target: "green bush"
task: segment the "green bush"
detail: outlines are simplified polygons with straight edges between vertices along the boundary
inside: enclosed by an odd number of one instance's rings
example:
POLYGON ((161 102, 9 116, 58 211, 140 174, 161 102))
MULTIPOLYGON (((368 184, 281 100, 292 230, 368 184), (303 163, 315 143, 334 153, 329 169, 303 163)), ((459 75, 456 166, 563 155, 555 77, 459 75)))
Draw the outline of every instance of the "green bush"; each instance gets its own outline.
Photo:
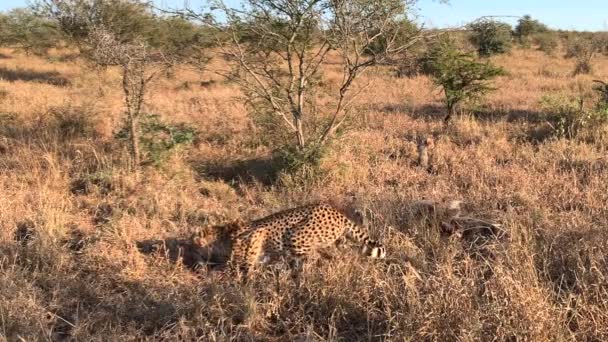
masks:
MULTIPOLYGON (((421 28, 414 22, 408 19, 404 19, 400 21, 395 23, 392 32, 388 32, 375 41, 366 48, 365 53, 368 54, 376 54, 381 53, 387 49, 387 38, 395 39, 398 46, 404 45, 411 41, 414 36, 420 33, 421 28)), ((372 34, 374 33, 372 30, 372 34)))
POLYGON ((487 57, 496 54, 504 53, 509 51, 511 47, 511 26, 506 23, 490 20, 484 20, 467 25, 470 32, 469 40, 476 47, 479 54, 481 56, 487 57))
POLYGON ((212 38, 212 34, 205 28, 196 25, 192 22, 180 17, 155 17, 155 27, 147 37, 149 43, 167 55, 184 60, 192 60, 195 62, 199 62, 201 58, 205 58, 205 49, 213 45, 212 38))
POLYGON ((290 145, 279 149, 275 152, 281 163, 281 169, 289 173, 295 172, 305 167, 310 167, 315 168, 319 166, 320 162, 324 155, 325 150, 322 146, 314 145, 310 145, 303 148, 297 148, 290 145))
POLYGON ((582 133, 590 133, 600 127, 608 123, 608 104, 606 96, 608 91, 608 87, 602 81, 601 84, 594 88, 598 95, 594 106, 585 106, 585 102, 590 97, 582 95, 574 97, 559 93, 543 96, 540 101, 541 108, 546 114, 546 119, 556 137, 570 139, 578 138, 582 133))
POLYGON ((63 36, 56 25, 52 22, 37 15, 32 11, 28 9, 15 9, 0 16, 0 45, 13 47, 23 49, 27 54, 32 53, 38 55, 46 54, 49 49, 57 46, 61 43, 63 36))
POLYGON ((514 34, 523 46, 529 45, 530 38, 536 35, 546 33, 549 31, 548 27, 537 20, 532 19, 530 15, 526 15, 518 20, 518 23, 514 30, 514 34))
MULTIPOLYGON (((183 123, 177 124, 173 124, 162 121, 158 115, 151 114, 149 115, 143 115, 140 124, 140 137, 139 141, 143 152, 147 161, 157 167, 162 165, 171 154, 195 143, 198 137, 197 130, 183 123)), ((130 130, 126 124, 122 129, 116 133, 116 138, 122 140, 130 141, 130 130)))
POLYGON ((63 36, 80 48, 86 47, 87 40, 95 29, 103 29, 111 33, 119 43, 143 42, 168 57, 174 58, 179 57, 183 59, 201 57, 201 50, 211 45, 210 31, 183 18, 179 17, 161 15, 155 12, 149 1, 141 0, 64 0, 60 1, 48 0, 34 0, 32 7, 38 18, 54 25, 57 31, 63 32, 63 36))
POLYGON ((60 1, 48 0, 34 0, 32 7, 41 15, 53 20, 66 35, 78 45, 87 38, 94 27, 101 27, 112 32, 120 42, 130 42, 143 37, 150 37, 156 29, 155 17, 149 4, 142 0, 64 0, 60 1))
POLYGON ((608 32, 596 32, 593 37, 593 41, 597 51, 605 55, 608 55, 608 32))
POLYGON ((303 148, 299 148, 291 145, 287 145, 275 151, 275 157, 278 162, 279 174, 280 181, 288 188, 296 188, 301 189, 302 186, 310 185, 321 178, 325 174, 321 168, 320 164, 328 149, 327 145, 309 145, 303 148))
POLYGON ((582 98, 575 98, 569 97, 563 94, 557 94, 553 95, 546 95, 541 98, 540 105, 542 109, 546 114, 547 123, 550 125, 554 135, 560 138, 573 138, 585 127, 589 124, 591 117, 590 113, 583 108, 582 98))

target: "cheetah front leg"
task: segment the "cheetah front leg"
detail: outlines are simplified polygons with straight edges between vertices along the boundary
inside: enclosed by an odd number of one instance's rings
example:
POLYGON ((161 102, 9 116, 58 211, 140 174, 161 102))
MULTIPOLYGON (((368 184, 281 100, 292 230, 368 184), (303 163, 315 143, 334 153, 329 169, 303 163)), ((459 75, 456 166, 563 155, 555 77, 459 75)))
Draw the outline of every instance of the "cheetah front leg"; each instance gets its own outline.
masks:
POLYGON ((290 234, 285 244, 286 250, 287 250, 288 264, 290 268, 293 272, 300 273, 302 270, 305 257, 310 254, 312 250, 312 246, 308 241, 308 237, 301 234, 298 234, 298 230, 295 230, 295 233, 290 234))
POLYGON ((231 263, 232 267, 236 272, 240 271, 242 275, 249 276, 259 263, 265 259, 264 249, 266 233, 264 230, 257 230, 245 236, 237 237, 233 245, 233 252, 231 258, 231 263))
POLYGON ((366 232, 351 222, 349 227, 347 227, 346 237, 362 243, 362 253, 367 256, 374 258, 379 258, 381 259, 385 258, 386 254, 385 248, 382 244, 375 240, 370 239, 366 232))

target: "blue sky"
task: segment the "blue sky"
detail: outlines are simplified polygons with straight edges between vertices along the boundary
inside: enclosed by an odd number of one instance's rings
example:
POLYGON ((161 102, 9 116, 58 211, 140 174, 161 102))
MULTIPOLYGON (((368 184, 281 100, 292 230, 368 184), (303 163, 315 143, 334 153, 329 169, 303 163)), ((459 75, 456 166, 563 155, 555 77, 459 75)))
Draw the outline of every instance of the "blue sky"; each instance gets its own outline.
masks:
MULTIPOLYGON (((435 27, 456 26, 485 15, 518 16, 529 14, 550 26, 554 28, 596 31, 608 31, 608 0, 581 0, 577 1, 567 0, 450 0, 449 4, 442 4, 435 0, 418 0, 419 14, 427 25, 435 27)), ((0 10, 5 10, 26 5, 29 0, 0 0, 0 10)), ((154 0, 158 4, 165 6, 180 6, 184 4, 184 0, 154 0)), ((198 0, 188 0, 193 5, 203 2, 198 0)), ((513 23, 517 19, 509 18, 503 18, 508 22, 513 23)), ((229 0, 228 3, 235 3, 239 0, 229 0)))

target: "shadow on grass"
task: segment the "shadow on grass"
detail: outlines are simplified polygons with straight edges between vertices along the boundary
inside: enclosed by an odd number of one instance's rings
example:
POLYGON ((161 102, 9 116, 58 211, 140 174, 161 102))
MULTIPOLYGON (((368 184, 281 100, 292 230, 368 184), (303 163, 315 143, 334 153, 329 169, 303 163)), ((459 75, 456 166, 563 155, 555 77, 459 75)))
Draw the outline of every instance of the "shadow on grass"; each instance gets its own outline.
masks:
POLYGON ((0 79, 6 80, 11 82, 18 81, 23 81, 43 83, 49 84, 57 86, 64 87, 68 86, 72 83, 66 78, 61 76, 58 72, 54 71, 42 72, 41 71, 27 70, 19 68, 15 69, 11 69, 4 67, 0 67, 0 79))
MULTIPOLYGON (((545 122, 545 113, 524 109, 519 109, 515 108, 506 110, 495 110, 487 108, 482 108, 471 112, 471 115, 478 120, 486 122, 498 122, 500 121, 515 122, 521 121, 531 123, 541 123, 545 122)), ((434 120, 443 120, 446 115, 446 110, 444 106, 439 104, 427 104, 416 106, 405 104, 387 104, 374 109, 387 114, 393 114, 402 113, 415 119, 434 120)))
POLYGON ((164 256, 170 262, 175 264, 181 261, 183 265, 194 271, 198 270, 201 267, 205 267, 209 270, 222 270, 226 264, 227 258, 215 255, 207 255, 190 241, 183 239, 170 238, 162 240, 144 240, 135 242, 140 253, 150 255, 155 254, 164 256))
POLYGON ((275 338, 285 338, 289 336, 298 341, 337 340, 346 341, 370 341, 372 337, 379 337, 387 333, 389 323, 381 314, 377 315, 371 314, 368 309, 356 304, 355 301, 350 301, 330 295, 328 296, 315 297, 311 294, 297 294, 298 290, 292 290, 292 302, 287 302, 279 311, 281 318, 277 317, 275 325, 274 319, 270 319, 270 324, 267 334, 275 338), (292 320, 287 320, 283 317, 297 317, 302 321, 292 320))
MULTIPOLYGON (((546 113, 524 109, 493 110, 484 108, 471 112, 470 116, 481 122, 488 123, 508 122, 509 123, 524 123, 528 125, 524 133, 523 140, 536 144, 542 143, 555 136, 554 131, 547 122, 546 113)), ((397 104, 390 104, 375 109, 387 114, 400 114, 407 115, 414 119, 429 121, 443 122, 446 114, 446 110, 443 106, 436 104, 428 104, 420 106, 412 106, 405 104, 401 105, 397 104)), ((457 115, 451 119, 457 119, 457 115)))
POLYGON ((565 298, 572 294, 587 294, 590 301, 598 301, 593 304, 603 303, 603 287, 598 285, 608 271, 608 261, 605 256, 608 238, 608 232, 599 224, 600 228, 590 227, 583 231, 566 231, 555 233, 556 232, 539 231, 536 237, 538 246, 551 246, 551 248, 540 248, 538 257, 535 261, 539 274, 550 283, 556 296, 565 298))
POLYGON ((281 169, 281 160, 277 157, 262 157, 242 160, 230 161, 222 163, 200 163, 193 166, 200 177, 215 180, 221 180, 230 184, 238 184, 258 182, 266 186, 270 186, 276 183, 281 169))
POLYGON ((36 145, 47 145, 51 142, 55 141, 68 142, 78 139, 96 139, 99 135, 96 129, 97 118, 97 114, 92 108, 64 106, 60 106, 51 108, 41 116, 39 120, 21 120, 18 115, 10 113, 0 113, 0 135, 15 141, 36 145))
MULTIPOLYGON (((19 340, 18 336, 52 336, 52 340, 70 340, 78 335, 97 336, 119 334, 121 330, 133 327, 143 335, 154 336, 192 309, 177 307, 183 304, 170 299, 174 289, 165 286, 132 280, 120 275, 122 267, 116 263, 108 264, 101 259, 74 255, 70 261, 65 258, 67 250, 50 251, 35 242, 27 246, 21 246, 14 244, 0 244, 0 253, 10 258, 11 273, 6 275, 8 281, 19 281, 30 285, 27 289, 18 290, 7 287, 3 297, 4 304, 10 307, 14 303, 19 303, 20 296, 34 295, 35 299, 30 308, 30 314, 37 314, 36 307, 46 312, 47 326, 34 324, 38 318, 32 317, 26 320, 12 320, 10 316, 18 312, 8 312, 10 324, 4 326, 3 332, 10 339, 19 340)), ((10 310, 28 310, 14 307, 10 310)))

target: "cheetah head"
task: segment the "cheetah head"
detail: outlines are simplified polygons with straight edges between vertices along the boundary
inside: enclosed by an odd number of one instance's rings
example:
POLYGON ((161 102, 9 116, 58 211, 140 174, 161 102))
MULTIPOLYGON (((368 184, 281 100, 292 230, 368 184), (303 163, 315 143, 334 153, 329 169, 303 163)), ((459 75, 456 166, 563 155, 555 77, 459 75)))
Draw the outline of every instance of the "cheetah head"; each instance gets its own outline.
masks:
POLYGON ((367 256, 373 258, 384 259, 386 256, 386 251, 384 246, 377 242, 371 242, 369 243, 364 245, 363 248, 362 253, 367 256))
POLYGON ((203 258, 208 261, 221 262, 225 262, 230 254, 234 236, 245 229, 246 229, 246 223, 240 220, 237 220, 226 225, 208 225, 195 232, 191 236, 191 242, 195 249, 196 248, 203 258))
POLYGON ((245 229, 246 225, 245 222, 239 219, 225 225, 208 225, 197 231, 192 234, 191 239, 193 244, 198 247, 201 248, 209 247, 217 243, 221 243, 230 240, 239 232, 245 229))

